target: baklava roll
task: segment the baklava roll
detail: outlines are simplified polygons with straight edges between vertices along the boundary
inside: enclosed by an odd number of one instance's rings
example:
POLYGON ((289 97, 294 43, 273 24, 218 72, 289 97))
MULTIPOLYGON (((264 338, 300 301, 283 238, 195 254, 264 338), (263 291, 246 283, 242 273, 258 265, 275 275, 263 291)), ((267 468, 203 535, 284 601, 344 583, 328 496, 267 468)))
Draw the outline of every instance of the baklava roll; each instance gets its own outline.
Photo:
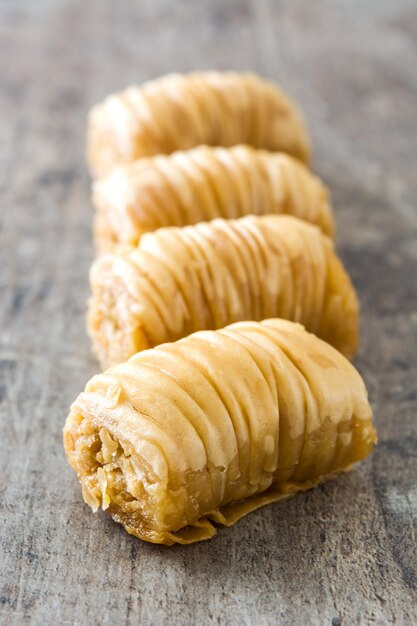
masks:
POLYGON ((310 150, 308 134, 300 113, 290 98, 274 83, 253 74, 209 71, 186 74, 171 74, 163 77, 109 96, 91 110, 89 117, 87 143, 88 162, 93 175, 102 176, 110 171, 114 166, 146 156, 158 154, 169 154, 177 150, 186 150, 201 144, 227 146, 243 143, 270 150, 287 152, 305 162, 309 162, 310 150))
POLYGON ((377 439, 365 386, 359 374, 340 352, 293 322, 272 319, 261 322, 241 322, 217 331, 201 331, 179 341, 136 354, 128 361, 92 378, 72 406, 64 431, 64 443, 67 456, 81 483, 84 499, 95 512, 101 506, 130 533, 150 542, 170 545, 176 542, 186 544, 212 537, 217 532, 212 522, 229 526, 254 509, 315 486, 341 472, 368 455, 377 439))
POLYGON ((92 266, 90 277, 92 296, 89 303, 88 328, 98 360, 103 368, 125 360, 138 351, 180 338, 199 330, 221 328, 233 322, 279 317, 302 323, 309 330, 332 344, 346 356, 352 358, 356 352, 358 339, 358 303, 354 288, 334 250, 332 242, 316 227, 294 217, 293 216, 249 216, 235 220, 218 220, 180 228, 165 228, 143 235, 137 248, 125 247, 114 254, 100 256, 92 266))
POLYGON ((95 182, 93 189, 93 204, 97 208, 94 229, 96 247, 99 253, 111 251, 118 244, 136 245, 143 234, 166 226, 183 226, 222 217, 230 219, 252 214, 290 214, 320 226, 325 234, 332 235, 334 227, 328 192, 324 184, 297 160, 283 153, 273 153, 241 145, 230 148, 216 148, 201 146, 189 151, 141 159, 114 169, 108 176, 95 182))

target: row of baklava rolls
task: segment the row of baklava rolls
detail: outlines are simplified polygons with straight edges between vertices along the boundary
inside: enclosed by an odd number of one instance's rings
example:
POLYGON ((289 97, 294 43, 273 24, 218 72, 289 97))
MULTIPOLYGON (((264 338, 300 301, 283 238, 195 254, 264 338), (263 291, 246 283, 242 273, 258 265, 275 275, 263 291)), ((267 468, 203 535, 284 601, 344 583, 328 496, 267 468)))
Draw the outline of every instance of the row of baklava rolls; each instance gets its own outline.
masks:
POLYGON ((173 75, 112 96, 92 110, 89 127, 89 159, 92 173, 101 177, 93 186, 95 244, 99 255, 92 268, 88 328, 100 365, 111 368, 93 378, 71 408, 64 434, 66 453, 82 484, 84 500, 95 510, 100 506, 136 536, 157 543, 187 543, 211 537, 216 532, 212 522, 229 525, 249 511, 315 485, 346 469, 369 453, 376 439, 364 383, 349 361, 356 353, 358 338, 358 303, 355 291, 333 247, 334 223, 326 186, 306 168, 310 153, 307 132, 296 106, 276 86, 254 75, 211 72, 183 76, 173 75))

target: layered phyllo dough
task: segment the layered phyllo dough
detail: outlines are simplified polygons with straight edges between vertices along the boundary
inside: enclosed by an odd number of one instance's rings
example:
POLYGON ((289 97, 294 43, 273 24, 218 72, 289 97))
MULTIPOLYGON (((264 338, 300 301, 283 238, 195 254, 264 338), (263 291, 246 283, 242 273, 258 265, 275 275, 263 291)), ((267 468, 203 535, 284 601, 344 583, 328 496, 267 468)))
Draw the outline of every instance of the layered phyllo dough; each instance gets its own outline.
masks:
POLYGON ((209 71, 189 74, 171 74, 163 77, 109 96, 93 108, 89 117, 87 144, 88 161, 93 175, 100 176, 108 173, 114 166, 146 156, 158 154, 169 154, 177 150, 186 150, 202 144, 224 146, 230 146, 243 143, 273 151, 284 151, 308 163, 310 152, 309 138, 301 115, 293 101, 275 84, 256 75, 243 73, 209 71))
POLYGON ((81 483, 84 498, 93 510, 104 509, 130 533, 151 542, 164 544, 189 543, 212 537, 217 531, 213 523, 229 525, 256 508, 310 488, 348 469, 371 452, 376 436, 364 383, 352 364, 337 350, 293 322, 271 319, 261 322, 241 322, 217 331, 198 332, 182 340, 138 353, 128 361, 92 378, 72 406, 64 431, 64 442, 67 456, 81 483))

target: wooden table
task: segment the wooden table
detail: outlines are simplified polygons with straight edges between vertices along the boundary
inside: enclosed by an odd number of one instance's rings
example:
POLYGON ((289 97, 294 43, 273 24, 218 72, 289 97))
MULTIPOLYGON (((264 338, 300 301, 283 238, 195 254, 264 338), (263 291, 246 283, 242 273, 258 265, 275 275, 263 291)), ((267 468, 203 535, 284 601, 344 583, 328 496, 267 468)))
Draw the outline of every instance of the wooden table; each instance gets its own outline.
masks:
POLYGON ((417 105, 416 0, 299 0, 101 1, 66 0, 2 1, 0 23, 0 178, 0 286, 1 534, 0 624, 152 625, 381 624, 416 624, 417 567, 413 529, 416 523, 417 378, 416 373, 417 282, 416 207, 417 105), (381 440, 372 458, 348 474, 313 491, 254 513, 205 544, 170 549, 148 545, 130 536, 103 514, 93 515, 82 501, 79 487, 64 457, 61 430, 70 403, 97 369, 84 330, 85 301, 88 295, 88 269, 92 258, 89 180, 83 161, 85 122, 88 107, 112 90, 171 71, 213 68, 252 69, 278 80, 302 105, 312 132, 315 154, 314 167, 331 186, 338 224, 338 248, 354 280, 362 302, 362 348, 357 364, 367 383, 381 440))

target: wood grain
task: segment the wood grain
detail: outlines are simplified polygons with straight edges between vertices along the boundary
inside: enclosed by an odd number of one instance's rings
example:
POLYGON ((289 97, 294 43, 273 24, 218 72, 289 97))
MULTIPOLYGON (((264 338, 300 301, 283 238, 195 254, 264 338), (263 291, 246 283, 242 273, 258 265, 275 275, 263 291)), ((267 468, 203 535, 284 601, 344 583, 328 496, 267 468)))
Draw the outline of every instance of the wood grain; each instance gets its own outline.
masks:
POLYGON ((416 624, 417 567, 415 539, 417 508, 416 461, 417 355, 417 242, 416 179, 417 137, 416 6, 414 0, 315 0, 230 0, 111 2, 72 0, 2 1, 0 11, 0 292, 0 512, 0 624, 35 624, 139 624, 269 624, 416 624), (251 69, 280 81, 303 108, 312 131, 315 150, 315 168, 332 188, 338 224, 338 247, 359 291, 362 303, 362 348, 357 364, 368 384, 381 441, 373 457, 348 475, 290 501, 258 511, 206 544, 168 549, 145 544, 128 535, 103 514, 93 516, 81 500, 80 489, 64 457, 60 434, 69 404, 96 370, 84 329, 85 300, 88 294, 87 272, 92 258, 89 182, 83 159, 86 110, 111 90, 174 70, 214 68, 251 69))

